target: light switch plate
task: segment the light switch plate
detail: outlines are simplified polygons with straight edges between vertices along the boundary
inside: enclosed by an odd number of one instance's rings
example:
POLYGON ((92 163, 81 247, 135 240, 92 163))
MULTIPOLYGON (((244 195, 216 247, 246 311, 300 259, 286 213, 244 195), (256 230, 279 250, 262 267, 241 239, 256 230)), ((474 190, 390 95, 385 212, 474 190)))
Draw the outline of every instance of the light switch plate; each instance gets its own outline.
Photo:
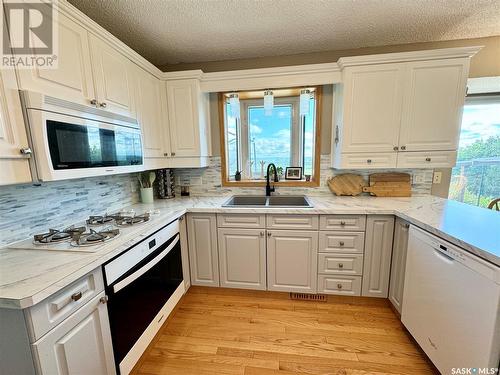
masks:
POLYGON ((436 171, 433 174, 433 183, 436 184, 440 184, 442 179, 442 172, 436 171))
POLYGON ((413 183, 416 184, 424 183, 424 174, 422 173, 416 173, 413 177, 413 183))

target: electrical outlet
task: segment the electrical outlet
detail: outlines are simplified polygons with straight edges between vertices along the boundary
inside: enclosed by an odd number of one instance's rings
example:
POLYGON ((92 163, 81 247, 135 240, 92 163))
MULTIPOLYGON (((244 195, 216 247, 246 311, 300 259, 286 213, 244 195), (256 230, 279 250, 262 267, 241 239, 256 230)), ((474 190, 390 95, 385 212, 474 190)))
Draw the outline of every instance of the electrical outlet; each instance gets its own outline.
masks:
POLYGON ((200 177, 191 177, 190 180, 190 185, 193 186, 198 186, 202 185, 202 178, 200 177))
POLYGON ((433 183, 436 184, 440 184, 442 179, 442 172, 437 172, 436 170, 433 174, 433 183))

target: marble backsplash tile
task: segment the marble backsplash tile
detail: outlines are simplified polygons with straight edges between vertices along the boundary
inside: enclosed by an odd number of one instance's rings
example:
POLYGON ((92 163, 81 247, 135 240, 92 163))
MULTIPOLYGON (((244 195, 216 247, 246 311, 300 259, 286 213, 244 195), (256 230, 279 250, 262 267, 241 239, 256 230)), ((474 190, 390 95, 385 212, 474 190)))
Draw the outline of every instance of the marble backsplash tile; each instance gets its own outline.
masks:
POLYGON ((0 247, 8 243, 26 238, 36 233, 46 231, 50 228, 59 229, 66 225, 84 220, 90 215, 116 211, 126 206, 138 202, 137 183, 137 177, 131 174, 109 176, 42 183, 40 187, 29 184, 0 187, 0 247))
MULTIPOLYGON (((196 169, 175 169, 174 172, 176 183, 176 195, 180 195, 180 185, 190 185, 190 195, 194 196, 198 196, 202 195, 209 196, 225 194, 263 194, 264 188, 241 188, 223 187, 221 184, 221 161, 220 157, 211 157, 208 168, 196 169)), ((336 174, 351 173, 362 174, 368 181, 368 175, 372 173, 389 172, 392 170, 345 170, 339 171, 330 168, 330 155, 321 155, 321 179, 320 186, 315 188, 285 187, 278 187, 276 193, 279 194, 300 194, 315 195, 332 194, 327 185, 327 180, 336 174)), ((422 182, 412 184, 412 195, 427 195, 431 193, 433 173, 433 169, 409 169, 403 170, 399 169, 391 171, 409 173, 415 181, 416 173, 422 178, 422 182)))

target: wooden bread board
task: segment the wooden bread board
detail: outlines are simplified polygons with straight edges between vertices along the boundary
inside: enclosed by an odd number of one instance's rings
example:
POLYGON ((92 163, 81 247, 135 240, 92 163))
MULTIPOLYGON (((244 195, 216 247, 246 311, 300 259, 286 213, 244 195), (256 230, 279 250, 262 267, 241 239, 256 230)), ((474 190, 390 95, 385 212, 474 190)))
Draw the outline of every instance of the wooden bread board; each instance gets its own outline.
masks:
POLYGON ((328 180, 328 185, 330 189, 334 194, 339 195, 355 196, 361 194, 366 183, 364 179, 361 175, 353 174, 341 174, 343 175, 338 175, 328 180))
POLYGON ((404 173, 376 173, 369 176, 369 186, 363 188, 363 192, 367 192, 371 195, 382 197, 407 197, 411 196, 411 175, 404 173))

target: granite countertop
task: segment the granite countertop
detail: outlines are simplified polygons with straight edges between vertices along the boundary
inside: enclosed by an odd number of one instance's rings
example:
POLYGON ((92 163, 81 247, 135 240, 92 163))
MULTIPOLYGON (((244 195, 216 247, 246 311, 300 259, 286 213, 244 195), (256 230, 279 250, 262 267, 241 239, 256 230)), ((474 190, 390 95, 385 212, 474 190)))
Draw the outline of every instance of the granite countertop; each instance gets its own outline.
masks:
POLYGON ((234 208, 221 207, 229 196, 209 197, 178 198, 171 200, 159 200, 152 204, 137 204, 123 209, 133 209, 137 212, 156 210, 161 211, 151 221, 142 225, 102 247, 97 253, 62 252, 34 250, 0 249, 0 307, 13 308, 25 308, 36 304, 107 261, 186 212, 308 214, 392 214, 402 218, 417 226, 451 242, 500 267, 500 213, 467 205, 457 202, 430 196, 403 198, 347 197, 325 196, 307 196, 315 207, 311 208, 234 208))

